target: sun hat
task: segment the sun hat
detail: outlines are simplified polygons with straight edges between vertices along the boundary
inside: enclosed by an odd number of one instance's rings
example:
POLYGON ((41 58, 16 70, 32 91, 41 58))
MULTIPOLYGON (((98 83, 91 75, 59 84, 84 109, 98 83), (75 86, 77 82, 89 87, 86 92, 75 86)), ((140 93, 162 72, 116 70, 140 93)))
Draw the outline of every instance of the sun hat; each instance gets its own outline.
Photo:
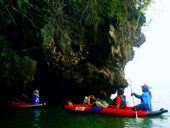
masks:
POLYGON ((152 88, 146 84, 142 84, 144 85, 141 85, 141 88, 144 90, 148 90, 152 88))
POLYGON ((39 89, 38 91, 37 89, 33 91, 34 93, 39 94, 39 89))

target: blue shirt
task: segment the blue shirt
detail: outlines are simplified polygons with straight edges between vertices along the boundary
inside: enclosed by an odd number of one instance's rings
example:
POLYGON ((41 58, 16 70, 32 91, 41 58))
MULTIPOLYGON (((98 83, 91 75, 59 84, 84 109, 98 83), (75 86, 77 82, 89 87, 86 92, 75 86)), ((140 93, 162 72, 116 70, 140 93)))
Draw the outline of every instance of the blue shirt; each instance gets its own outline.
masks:
POLYGON ((143 110, 152 111, 151 100, 152 96, 150 91, 145 91, 145 93, 144 91, 142 95, 139 95, 135 93, 134 94, 135 97, 141 99, 141 103, 137 105, 137 107, 143 110))
POLYGON ((39 96, 38 96, 34 94, 33 93, 32 101, 33 99, 33 104, 39 104, 40 99, 39 96))

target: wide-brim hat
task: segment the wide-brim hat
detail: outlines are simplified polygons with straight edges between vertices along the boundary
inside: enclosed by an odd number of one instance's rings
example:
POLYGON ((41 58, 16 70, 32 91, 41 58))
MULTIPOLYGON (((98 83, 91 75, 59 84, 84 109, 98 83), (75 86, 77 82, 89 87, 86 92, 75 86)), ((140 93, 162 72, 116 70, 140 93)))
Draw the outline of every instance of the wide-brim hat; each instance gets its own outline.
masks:
POLYGON ((33 92, 37 94, 39 94, 39 90, 34 90, 33 92))
POLYGON ((140 88, 147 90, 151 89, 151 87, 146 84, 144 84, 140 86, 142 87, 140 88))

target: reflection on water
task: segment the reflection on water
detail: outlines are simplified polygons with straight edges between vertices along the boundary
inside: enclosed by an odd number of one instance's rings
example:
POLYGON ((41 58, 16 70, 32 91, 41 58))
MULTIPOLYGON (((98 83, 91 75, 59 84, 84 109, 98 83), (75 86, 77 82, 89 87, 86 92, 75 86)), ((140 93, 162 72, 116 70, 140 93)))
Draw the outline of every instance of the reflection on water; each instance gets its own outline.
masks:
POLYGON ((41 128, 40 124, 39 120, 40 122, 40 117, 41 111, 39 110, 33 110, 33 121, 34 119, 33 123, 33 127, 36 128, 41 128))
POLYGON ((73 114, 64 112, 61 107, 45 107, 47 108, 35 109, 14 110, 10 110, 6 112, 5 111, 5 115, 0 115, 0 128, 166 128, 170 126, 169 121, 170 123, 170 117, 169 113, 165 114, 161 116, 151 117, 140 117, 137 119, 134 117, 120 117, 107 115, 89 114, 73 114))
POLYGON ((152 124, 153 126, 152 121, 151 119, 148 119, 148 117, 139 117, 137 118, 132 118, 124 120, 125 127, 128 128, 142 128, 140 127, 145 128, 152 128, 152 124))
MULTIPOLYGON (((166 113, 160 116, 150 117, 140 117, 137 119, 134 117, 119 117, 106 115, 88 114, 73 114, 64 112, 61 107, 55 106, 48 107, 36 109, 32 108, 32 109, 13 110, 9 110, 0 115, 0 128, 166 128, 170 126, 170 113, 166 113)), ((170 106, 165 106, 166 109, 170 106)))

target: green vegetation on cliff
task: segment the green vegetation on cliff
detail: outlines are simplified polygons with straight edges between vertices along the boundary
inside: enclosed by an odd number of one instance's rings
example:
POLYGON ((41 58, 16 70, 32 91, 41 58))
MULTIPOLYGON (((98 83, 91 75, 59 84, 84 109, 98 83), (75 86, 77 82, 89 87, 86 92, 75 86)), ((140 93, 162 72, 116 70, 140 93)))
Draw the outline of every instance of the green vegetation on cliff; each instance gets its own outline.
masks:
POLYGON ((149 4, 151 3, 151 0, 40 0, 19 0, 15 1, 7 0, 0 0, 0 65, 0 88, 8 93, 17 93, 35 88, 39 88, 43 94, 50 93, 47 97, 50 99, 54 92, 58 100, 64 100, 60 98, 62 94, 66 98, 81 94, 82 95, 86 95, 91 93, 95 93, 102 89, 109 91, 113 93, 114 89, 127 86, 127 82, 124 77, 124 68, 127 62, 133 59, 134 54, 133 47, 139 47, 145 42, 145 36, 141 32, 141 28, 145 22, 144 12, 149 4))

